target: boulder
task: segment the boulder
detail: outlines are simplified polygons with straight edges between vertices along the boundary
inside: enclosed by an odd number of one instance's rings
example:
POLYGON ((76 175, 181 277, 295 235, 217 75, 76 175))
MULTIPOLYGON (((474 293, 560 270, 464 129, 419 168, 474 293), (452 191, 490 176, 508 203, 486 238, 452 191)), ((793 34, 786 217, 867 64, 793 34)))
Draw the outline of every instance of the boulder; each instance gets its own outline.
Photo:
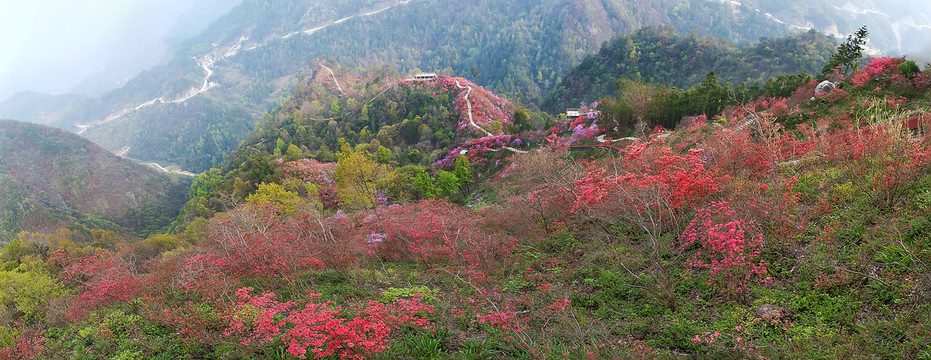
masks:
POLYGON ((827 80, 825 80, 817 85, 815 91, 815 95, 818 96, 822 94, 830 92, 837 88, 838 84, 827 80))
POLYGON ((782 307, 775 305, 766 304, 758 307, 754 310, 754 314, 758 317, 762 317, 766 316, 771 317, 776 314, 780 314, 780 316, 786 316, 786 309, 782 307))

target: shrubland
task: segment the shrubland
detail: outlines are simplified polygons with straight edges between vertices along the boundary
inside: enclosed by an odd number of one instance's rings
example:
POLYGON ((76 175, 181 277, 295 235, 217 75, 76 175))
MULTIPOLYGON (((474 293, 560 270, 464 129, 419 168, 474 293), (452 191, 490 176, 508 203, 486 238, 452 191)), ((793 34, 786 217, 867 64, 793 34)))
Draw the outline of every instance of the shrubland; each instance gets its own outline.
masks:
MULTIPOLYGON (((520 131, 515 108, 489 117, 485 130, 498 118, 502 130, 489 136, 469 125, 452 130, 463 143, 436 153, 430 164, 403 161, 396 150, 371 146, 371 139, 337 138, 328 163, 296 141, 246 143, 255 154, 200 176, 191 190, 194 199, 172 235, 154 235, 139 241, 111 241, 102 232, 96 244, 81 246, 62 235, 22 234, 2 251, 3 316, 8 320, 0 332, 7 358, 465 358, 931 358, 931 278, 927 266, 931 261, 931 144, 927 139, 928 73, 915 70, 904 58, 877 58, 824 96, 813 96, 814 82, 804 83, 788 95, 770 95, 692 116, 671 129, 643 127, 631 137, 616 139, 604 131, 616 116, 606 110, 576 119, 553 119, 542 128, 520 131)), ((308 120, 291 112, 272 116, 257 133, 282 135, 280 126, 308 120)), ((455 104, 465 94, 453 91, 446 97, 455 104)), ((328 106, 342 115, 344 99, 328 106)))

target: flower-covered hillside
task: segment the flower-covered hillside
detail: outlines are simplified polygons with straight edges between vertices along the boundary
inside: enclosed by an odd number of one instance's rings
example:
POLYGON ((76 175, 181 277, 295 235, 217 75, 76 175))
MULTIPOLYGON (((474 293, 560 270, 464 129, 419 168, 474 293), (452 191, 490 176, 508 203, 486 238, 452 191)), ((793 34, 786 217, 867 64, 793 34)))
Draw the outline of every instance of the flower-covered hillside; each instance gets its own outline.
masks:
MULTIPOLYGON (((614 143, 603 151, 588 151, 543 140, 520 147, 523 152, 499 151, 498 164, 478 164, 461 155, 444 171, 397 165, 388 154, 341 142, 335 167, 284 153, 253 191, 241 184, 230 191, 232 206, 211 216, 198 216, 176 235, 160 235, 132 244, 104 241, 82 248, 69 241, 67 231, 57 235, 23 234, 2 252, 9 286, 3 315, 17 320, 4 327, 7 355, 38 358, 60 355, 78 359, 125 356, 151 358, 464 358, 676 358, 684 356, 726 358, 923 358, 931 352, 931 271, 931 141, 901 124, 928 113, 919 100, 929 95, 916 81, 897 88, 892 76, 876 75, 866 84, 843 83, 839 90, 817 99, 769 98, 694 119, 672 131, 658 131, 618 142, 598 136, 580 140, 579 145, 614 143), (861 97, 880 99, 905 98, 897 104, 860 105, 861 97), (851 99, 829 100, 844 91, 851 99)), ((596 119, 556 121, 553 137, 571 138, 570 128, 590 128, 596 119)), ((217 178, 205 174, 194 189, 209 189, 217 178)), ((796 93, 814 91, 808 84, 796 93)))

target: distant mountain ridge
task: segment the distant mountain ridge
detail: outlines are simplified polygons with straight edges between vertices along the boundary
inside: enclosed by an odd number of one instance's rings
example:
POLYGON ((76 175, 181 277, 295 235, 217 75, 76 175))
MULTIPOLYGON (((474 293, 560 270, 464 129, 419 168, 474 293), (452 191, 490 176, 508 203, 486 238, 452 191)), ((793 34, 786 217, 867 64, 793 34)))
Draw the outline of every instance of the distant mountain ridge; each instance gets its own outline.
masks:
MULTIPOLYGON (((423 70, 468 77, 499 94, 514 95, 517 103, 536 103, 563 81, 566 73, 613 36, 648 25, 673 24, 678 32, 724 38, 741 47, 762 37, 775 38, 810 25, 786 21, 805 19, 804 13, 818 18, 808 22, 820 29, 822 24, 842 24, 840 32, 860 20, 842 7, 825 0, 779 4, 758 1, 726 2, 707 0, 673 0, 647 3, 636 0, 556 0, 495 2, 482 0, 453 2, 446 0, 321 0, 245 0, 197 37, 175 47, 175 58, 132 79, 123 87, 96 98, 76 101, 67 106, 53 106, 25 110, 18 103, 0 107, 0 117, 12 117, 73 130, 112 151, 128 150, 129 156, 200 172, 215 165, 244 138, 265 112, 275 107, 295 85, 295 81, 315 59, 326 58, 348 66, 396 65, 400 73, 423 70)), ((887 29, 875 29, 876 42, 888 43, 887 29)))
POLYGON ((629 35, 621 35, 605 43, 598 53, 585 57, 579 65, 569 71, 558 86, 545 98, 540 107, 548 111, 557 112, 565 108, 600 100, 606 96, 615 94, 618 80, 623 78, 681 88, 688 88, 700 84, 709 72, 713 71, 725 82, 763 85, 768 79, 779 75, 800 73, 815 74, 821 69, 833 53, 835 46, 827 37, 816 32, 809 32, 778 39, 762 39, 759 43, 740 48, 719 39, 680 35, 671 27, 642 28, 629 35))
POLYGON ((795 29, 804 30, 813 28, 841 39, 854 32, 861 26, 868 26, 870 33, 869 51, 875 55, 906 55, 926 61, 931 60, 931 43, 926 42, 931 35, 931 3, 921 1, 901 0, 795 0, 776 1, 756 0, 741 0, 739 1, 720 1, 728 4, 737 12, 761 12, 795 29))
POLYGON ((39 125, 0 119, 0 216, 0 241, 8 240, 21 230, 34 231, 56 231, 59 227, 86 226, 142 235, 158 231, 170 224, 184 203, 191 179, 170 175, 116 156, 85 139, 70 132, 39 125))
POLYGON ((631 0, 581 1, 558 0, 497 2, 474 0, 457 2, 413 0, 403 1, 379 1, 371 0, 331 1, 287 0, 261 1, 247 0, 206 30, 203 35, 179 47, 176 59, 137 76, 122 88, 40 119, 22 119, 79 131, 78 124, 89 125, 83 135, 114 152, 129 146, 129 157, 179 165, 188 171, 201 171, 221 162, 223 154, 233 149, 265 111, 273 106, 293 85, 293 81, 315 58, 328 57, 348 66, 396 64, 400 71, 449 69, 448 74, 469 76, 485 87, 503 94, 523 93, 528 102, 546 93, 574 63, 616 34, 651 24, 676 23, 679 31, 722 36, 745 44, 762 36, 778 36, 788 29, 757 14, 735 15, 722 4, 700 0, 679 0, 647 4, 631 0))
POLYGON ((87 96, 69 94, 57 95, 53 95, 30 91, 24 91, 16 94, 0 104, 0 114, 4 114, 0 118, 21 119, 37 119, 31 121, 38 123, 48 125, 58 123, 58 118, 62 113, 66 111, 67 107, 91 99, 87 96))

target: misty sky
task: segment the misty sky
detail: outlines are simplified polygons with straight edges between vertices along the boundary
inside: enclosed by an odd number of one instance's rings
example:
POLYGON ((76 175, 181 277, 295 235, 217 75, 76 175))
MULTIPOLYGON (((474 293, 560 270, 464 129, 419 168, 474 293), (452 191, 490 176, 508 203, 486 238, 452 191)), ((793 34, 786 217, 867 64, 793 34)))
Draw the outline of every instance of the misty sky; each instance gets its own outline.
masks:
MULTIPOLYGON (((172 29, 180 17, 204 1, 200 0, 47 0, 7 1, 0 2, 0 102, 21 89, 52 93, 69 92, 83 80, 101 73, 106 69, 125 71, 138 71, 155 65, 166 51, 165 37, 172 29)), ((239 2, 234 0, 214 1, 214 3, 239 2)))

